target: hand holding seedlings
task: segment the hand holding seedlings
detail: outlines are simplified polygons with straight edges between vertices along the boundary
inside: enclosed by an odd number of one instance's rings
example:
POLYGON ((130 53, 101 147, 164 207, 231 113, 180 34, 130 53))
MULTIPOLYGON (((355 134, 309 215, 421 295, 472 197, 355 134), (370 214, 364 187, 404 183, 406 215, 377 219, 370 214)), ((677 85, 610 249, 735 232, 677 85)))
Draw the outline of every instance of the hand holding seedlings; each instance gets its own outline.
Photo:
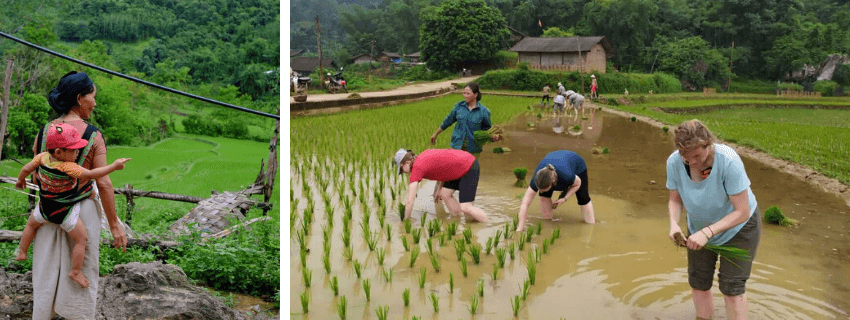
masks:
POLYGON ((688 237, 687 241, 687 245, 689 249, 694 250, 700 250, 704 246, 705 246, 709 239, 709 235, 703 228, 699 231, 692 234, 688 237))
POLYGON ((563 198, 558 200, 552 203, 552 209, 556 209, 558 206, 566 201, 566 198, 563 198))

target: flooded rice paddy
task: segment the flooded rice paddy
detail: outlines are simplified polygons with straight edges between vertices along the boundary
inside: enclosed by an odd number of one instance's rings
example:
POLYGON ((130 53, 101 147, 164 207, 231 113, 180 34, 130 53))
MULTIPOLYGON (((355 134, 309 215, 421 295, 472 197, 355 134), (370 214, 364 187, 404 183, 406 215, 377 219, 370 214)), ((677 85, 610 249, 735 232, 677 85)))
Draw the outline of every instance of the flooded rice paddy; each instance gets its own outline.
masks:
MULTIPOLYGON (((457 233, 439 245, 439 233, 429 239, 426 228, 417 245, 398 217, 397 199, 407 186, 388 167, 385 177, 390 182, 379 192, 374 174, 352 170, 353 166, 319 173, 318 158, 299 170, 295 164, 290 168, 293 197, 299 200, 296 212, 303 212, 308 205, 302 185, 309 186, 315 214, 304 243, 309 250, 305 265, 313 272, 309 288, 305 284, 296 231, 302 228, 300 223, 291 228, 290 255, 290 317, 296 319, 339 319, 337 304, 345 295, 347 319, 379 319, 375 309, 388 305, 388 319, 502 319, 515 318, 511 300, 523 293, 523 283, 529 279, 529 252, 538 251, 535 280, 516 314, 519 319, 695 319, 695 313, 687 280, 686 250, 675 247, 667 237, 668 226, 665 161, 673 150, 669 134, 646 124, 603 112, 584 120, 563 118, 557 121, 550 113, 539 118, 534 114, 520 115, 504 126, 508 140, 488 145, 480 156, 481 176, 475 204, 489 214, 489 223, 477 223, 449 216, 441 204, 433 205, 433 182, 422 184, 414 208, 413 230, 419 227, 422 219, 440 221, 443 234, 451 221, 459 224, 457 233), (533 230, 539 222, 543 229, 503 264, 493 277, 496 254, 481 252, 481 262, 475 265, 469 252, 463 255, 469 266, 464 278, 455 250, 455 242, 467 228, 472 234, 471 240, 485 248, 489 238, 503 233, 518 211, 523 188, 514 187, 513 168, 529 168, 528 182, 539 160, 549 152, 561 149, 573 150, 586 159, 597 224, 585 224, 573 197, 553 212, 558 221, 537 219, 539 201, 532 202, 528 226, 533 230), (353 260, 346 259, 343 241, 344 197, 352 203, 353 219, 349 225, 353 260), (368 230, 378 236, 376 251, 370 251, 363 239, 363 212, 369 213, 368 230), (318 181, 331 175, 343 187, 326 186, 332 196, 323 200, 318 181), (378 196, 386 198, 386 228, 381 228, 375 203, 378 196), (323 226, 329 230, 330 251, 327 259, 331 273, 325 272, 323 226), (402 237, 412 246, 419 246, 420 252, 412 267, 402 237), (436 271, 429 258, 427 239, 431 240, 440 271, 436 271), (543 252, 545 242, 557 227, 561 235, 543 252), (309 297, 309 313, 302 313, 300 295, 309 297), (366 299, 362 279, 371 281, 370 300, 366 299), (331 203, 333 226, 329 228, 325 202, 331 203), (497 145, 512 151, 497 155, 488 150, 497 145), (609 154, 593 154, 593 148, 608 147, 609 154), (359 279, 354 271, 354 260, 363 265, 359 279), (409 307, 404 307, 403 292, 409 288, 409 307), (471 314, 473 296, 479 296, 475 315, 471 314), (387 251, 382 265, 377 260, 380 249, 387 251), (337 276, 338 296, 332 291, 333 276, 337 276), (420 269, 426 269, 424 285, 420 288, 420 269), (358 184, 353 189, 348 185, 352 179, 358 184), (436 312, 433 301, 439 300, 436 312), (391 230, 389 241, 385 229, 391 230), (483 284, 480 297, 479 281, 483 284)), ((850 312, 850 210, 843 201, 785 173, 767 167, 742 155, 761 212, 771 205, 778 205, 788 217, 802 221, 798 229, 765 224, 747 291, 749 319, 848 319, 850 312)), ((725 319, 724 303, 714 280, 715 319, 725 319)), ((510 239, 503 235, 496 248, 518 245, 523 234, 509 232, 510 239)))

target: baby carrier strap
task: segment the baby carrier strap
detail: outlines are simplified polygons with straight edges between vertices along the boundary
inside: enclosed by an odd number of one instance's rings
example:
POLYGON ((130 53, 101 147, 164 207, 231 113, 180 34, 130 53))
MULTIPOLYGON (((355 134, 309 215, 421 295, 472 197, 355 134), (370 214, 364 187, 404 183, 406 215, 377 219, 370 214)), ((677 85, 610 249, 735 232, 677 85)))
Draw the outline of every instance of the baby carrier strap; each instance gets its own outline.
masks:
MULTIPOLYGON (((86 122, 87 126, 81 138, 87 140, 88 144, 81 151, 75 161, 78 165, 82 165, 86 156, 90 151, 94 143, 94 139, 96 138, 100 131, 97 127, 87 123, 86 122)), ((48 122, 39 132, 37 136, 37 143, 38 149, 36 154, 47 151, 46 143, 46 139, 44 139, 44 134, 49 128, 51 124, 48 122)))

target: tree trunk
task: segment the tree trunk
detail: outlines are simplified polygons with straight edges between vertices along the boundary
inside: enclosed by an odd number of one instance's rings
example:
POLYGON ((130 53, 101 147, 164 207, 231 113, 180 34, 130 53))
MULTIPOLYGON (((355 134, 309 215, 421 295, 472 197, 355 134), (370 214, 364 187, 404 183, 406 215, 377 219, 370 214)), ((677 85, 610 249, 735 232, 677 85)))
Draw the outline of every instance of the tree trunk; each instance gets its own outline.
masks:
POLYGON ((7 59, 8 64, 5 71, 5 75, 3 85, 3 97, 2 106, 0 106, 0 160, 2 160, 2 150, 5 143, 4 136, 5 138, 6 131, 10 97, 11 78, 12 70, 14 63, 14 59, 7 59))
POLYGON ((321 28, 319 22, 319 18, 320 17, 316 16, 316 20, 317 40, 318 44, 319 72, 319 79, 321 84, 325 83, 324 82, 324 75, 322 61, 321 37, 321 28))
MULTIPOLYGON (((270 145, 270 150, 268 160, 268 167, 265 174, 265 182, 263 190, 264 196, 264 202, 268 203, 272 195, 274 188, 276 173, 278 164, 277 155, 277 140, 279 136, 280 126, 280 120, 278 120, 275 126, 273 137, 271 138, 270 145)), ((264 209, 263 212, 264 216, 267 213, 268 209, 264 209)), ((278 114, 281 112, 278 108, 278 114)))

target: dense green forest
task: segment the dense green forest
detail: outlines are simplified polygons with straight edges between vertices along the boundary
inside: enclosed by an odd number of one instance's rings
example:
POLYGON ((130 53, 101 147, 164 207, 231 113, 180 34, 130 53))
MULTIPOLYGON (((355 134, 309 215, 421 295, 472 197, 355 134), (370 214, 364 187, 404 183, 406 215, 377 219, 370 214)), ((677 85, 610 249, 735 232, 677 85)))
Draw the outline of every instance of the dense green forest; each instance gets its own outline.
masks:
MULTIPOLYGON (((725 65, 728 73, 729 59, 733 61, 730 74, 717 74, 715 78, 735 77, 782 80, 788 72, 800 69, 804 64, 818 65, 830 54, 850 54, 850 2, 838 0, 728 0, 710 1, 674 0, 483 0, 488 6, 498 9, 508 26, 529 36, 542 36, 546 30, 563 30, 563 34, 583 36, 605 36, 612 44, 615 56, 609 61, 621 72, 647 73, 653 71, 665 71, 684 77, 690 64, 683 66, 677 61, 692 52, 702 52, 702 58, 710 65, 725 65)), ((315 20, 317 15, 322 26, 322 46, 324 54, 342 62, 355 55, 370 52, 370 41, 375 40, 375 49, 403 54, 420 51, 425 32, 433 31, 422 27, 444 2, 437 0, 383 0, 352 2, 345 0, 293 0, 290 5, 290 48, 315 52, 317 47, 315 20)))
MULTIPOLYGON (((280 13, 279 2, 268 0, 57 0, 30 1, 0 0, 0 31, 72 57, 115 71, 197 95, 274 114, 279 106, 280 13)), ((274 122, 269 119, 186 98, 113 76, 47 54, 0 37, 0 72, 7 69, 7 59, 14 59, 10 97, 9 124, 2 154, 4 158, 31 156, 30 146, 37 131, 52 115, 45 96, 57 83, 61 76, 71 70, 87 72, 98 87, 97 106, 91 121, 102 129, 109 145, 148 145, 178 131, 268 142, 274 122)))

